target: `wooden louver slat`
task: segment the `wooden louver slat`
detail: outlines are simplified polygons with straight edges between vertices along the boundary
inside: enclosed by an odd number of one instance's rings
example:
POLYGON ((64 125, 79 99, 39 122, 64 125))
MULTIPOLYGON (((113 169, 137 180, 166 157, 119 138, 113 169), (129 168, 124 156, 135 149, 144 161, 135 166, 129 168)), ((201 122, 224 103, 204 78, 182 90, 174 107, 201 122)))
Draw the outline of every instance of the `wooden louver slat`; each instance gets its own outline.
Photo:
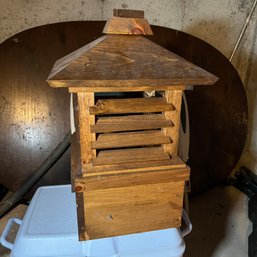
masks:
POLYGON ((153 145, 167 144, 171 142, 171 140, 167 135, 166 137, 162 131, 144 131, 142 132, 134 132, 116 133, 100 134, 95 142, 91 142, 93 143, 91 145, 93 149, 109 149, 113 148, 132 147, 140 146, 153 145))
POLYGON ((89 109, 91 115, 99 115, 114 114, 135 113, 156 112, 171 111, 175 110, 174 106, 171 104, 167 103, 166 99, 162 97, 156 97, 152 98, 140 98, 120 99, 116 99, 98 100, 95 106, 91 106, 89 109))
POLYGON ((134 162, 147 161, 162 160, 166 160, 170 159, 170 158, 169 154, 165 153, 164 152, 162 147, 145 147, 143 148, 126 149, 110 150, 101 150, 96 158, 92 162, 94 166, 106 165, 124 163, 134 162))
POLYGON ((147 114, 145 115, 133 115, 121 116, 105 117, 101 117, 97 120, 96 124, 91 126, 91 132, 94 133, 104 133, 111 132, 126 131, 145 130, 161 128, 172 127, 175 125, 169 120, 167 120, 163 114, 147 114))
MULTIPOLYGON (((97 175, 105 175, 121 173, 128 172, 138 172, 139 170, 144 171, 157 170, 155 169, 163 170, 177 168, 185 168, 186 164, 176 155, 172 155, 169 159, 151 160, 146 161, 122 163, 114 164, 110 164, 106 165, 98 166, 87 167, 86 172, 84 172, 82 176, 85 177, 97 175)), ((134 151, 136 149, 129 149, 134 151)), ((102 151, 106 152, 106 149, 102 151)), ((118 150, 113 150, 116 151, 118 150)), ((165 157, 166 159, 166 154, 165 157)))

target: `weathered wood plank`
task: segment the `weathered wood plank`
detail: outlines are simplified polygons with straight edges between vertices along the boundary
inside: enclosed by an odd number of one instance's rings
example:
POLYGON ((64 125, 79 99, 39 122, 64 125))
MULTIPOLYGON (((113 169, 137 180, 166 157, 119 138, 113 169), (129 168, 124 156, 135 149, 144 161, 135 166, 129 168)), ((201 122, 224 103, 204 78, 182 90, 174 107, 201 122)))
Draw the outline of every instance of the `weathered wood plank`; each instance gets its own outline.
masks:
POLYGON ((91 142, 93 143, 91 145, 93 149, 109 149, 127 147, 135 147, 139 146, 156 145, 167 144, 171 143, 171 139, 167 136, 166 137, 162 131, 143 131, 141 132, 132 132, 114 133, 100 134, 95 142, 91 142))
POLYGON ((80 138, 81 154, 81 158, 83 165, 88 164, 96 157, 96 152, 95 150, 91 148, 91 142, 96 140, 95 139, 95 134, 90 132, 90 125, 94 125, 95 123, 95 117, 89 113, 89 106, 95 105, 94 104, 94 94, 92 93, 78 93, 78 100, 79 116, 79 120, 80 128, 79 126, 80 138))
POLYGON ((91 44, 95 46, 91 45, 78 53, 72 54, 56 63, 48 79, 49 84, 54 87, 89 87, 98 88, 102 87, 115 89, 117 87, 129 92, 131 87, 138 91, 138 87, 156 87, 152 90, 161 90, 161 87, 176 85, 208 85, 217 82, 217 77, 207 72, 164 48, 141 36, 121 35, 108 35, 91 44))
POLYGON ((166 145, 164 145, 164 147, 165 151, 171 155, 173 154, 177 154, 178 148, 179 135, 180 125, 180 117, 182 98, 182 90, 172 90, 174 91, 167 90, 169 91, 165 91, 165 96, 167 100, 167 102, 171 104, 175 107, 175 111, 166 111, 164 114, 167 119, 172 121, 174 125, 173 127, 165 128, 163 129, 165 134, 165 135, 169 136, 172 140, 172 144, 166 145))
POLYGON ((84 46, 78 49, 63 57, 55 62, 54 66, 49 75, 48 79, 54 76, 64 69, 75 60, 81 56, 81 55, 89 50, 95 46, 106 38, 106 36, 103 36, 99 38, 84 46))
POLYGON ((165 154, 162 147, 143 147, 145 148, 140 148, 116 150, 101 150, 98 154, 97 158, 92 161, 95 166, 114 164, 124 163, 135 162, 149 161, 158 160, 165 160, 170 159, 170 158, 169 154, 165 154))
POLYGON ((154 97, 152 98, 140 98, 118 99, 114 99, 98 100, 95 106, 91 106, 89 109, 91 115, 104 115, 111 114, 132 113, 156 112, 171 111, 176 110, 172 104, 168 104, 165 98, 161 97, 154 97))
POLYGON ((124 131, 145 130, 161 128, 170 127, 174 126, 172 122, 169 120, 167 120, 163 114, 147 114, 145 115, 134 115, 120 116, 106 117, 102 117, 98 118, 96 124, 91 126, 91 132, 94 133, 102 133, 113 132, 124 131))

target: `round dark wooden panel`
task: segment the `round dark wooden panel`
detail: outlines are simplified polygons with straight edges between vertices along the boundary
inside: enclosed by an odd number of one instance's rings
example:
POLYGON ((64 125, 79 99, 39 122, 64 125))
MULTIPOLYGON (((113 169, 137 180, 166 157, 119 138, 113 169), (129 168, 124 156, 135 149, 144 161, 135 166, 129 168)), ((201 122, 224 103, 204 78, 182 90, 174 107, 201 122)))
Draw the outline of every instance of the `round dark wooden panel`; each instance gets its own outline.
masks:
MULTIPOLYGON (((45 82, 54 62, 58 59, 99 37, 104 26, 105 22, 99 21, 85 21, 83 22, 70 22, 47 25, 31 29, 18 34, 7 40, 0 45, 0 111, 1 117, 0 130, 1 134, 0 151, 1 164, 0 171, 0 182, 8 188, 14 191, 21 186, 23 182, 41 163, 51 152, 62 139, 69 129, 69 95, 66 89, 53 89, 45 82)), ((192 188, 195 193, 203 191, 218 183, 226 177, 238 160, 242 151, 246 137, 247 119, 247 106, 245 93, 239 76, 228 60, 217 50, 205 42, 190 35, 171 29, 153 26, 154 35, 150 39, 218 76, 220 80, 212 87, 195 87, 193 91, 188 91, 186 95, 188 102, 190 118, 190 157, 189 164, 192 169, 192 188)), ((70 163, 69 151, 67 152, 38 185, 69 183, 70 163)))

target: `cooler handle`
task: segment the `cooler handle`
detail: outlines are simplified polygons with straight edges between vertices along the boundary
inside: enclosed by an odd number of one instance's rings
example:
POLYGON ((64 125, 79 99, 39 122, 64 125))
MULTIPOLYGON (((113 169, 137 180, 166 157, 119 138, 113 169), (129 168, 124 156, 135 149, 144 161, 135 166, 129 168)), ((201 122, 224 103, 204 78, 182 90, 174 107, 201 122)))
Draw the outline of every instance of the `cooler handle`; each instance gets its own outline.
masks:
POLYGON ((15 223, 19 225, 23 224, 22 223, 22 220, 21 220, 17 218, 12 218, 10 219, 9 219, 7 224, 0 238, 0 241, 3 246, 11 250, 13 249, 14 245, 13 243, 7 241, 7 237, 14 222, 15 223))
POLYGON ((182 238, 183 237, 184 237, 189 234, 192 230, 192 224, 185 210, 183 208, 182 212, 182 216, 184 221, 185 221, 186 227, 182 230, 181 231, 182 238))

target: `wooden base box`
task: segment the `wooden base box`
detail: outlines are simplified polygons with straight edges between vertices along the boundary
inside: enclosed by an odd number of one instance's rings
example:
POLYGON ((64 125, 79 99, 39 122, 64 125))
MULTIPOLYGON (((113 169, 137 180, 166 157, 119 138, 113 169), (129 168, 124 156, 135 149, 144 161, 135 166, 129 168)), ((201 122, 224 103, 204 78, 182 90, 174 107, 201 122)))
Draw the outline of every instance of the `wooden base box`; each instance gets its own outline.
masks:
POLYGON ((80 240, 85 240, 115 236, 170 228, 179 227, 181 222, 181 216, 185 181, 189 179, 189 167, 185 167, 159 170, 143 170, 139 171, 133 170, 109 172, 100 174, 94 173, 84 177, 76 178, 75 183, 75 188, 77 199, 77 206, 80 240))

